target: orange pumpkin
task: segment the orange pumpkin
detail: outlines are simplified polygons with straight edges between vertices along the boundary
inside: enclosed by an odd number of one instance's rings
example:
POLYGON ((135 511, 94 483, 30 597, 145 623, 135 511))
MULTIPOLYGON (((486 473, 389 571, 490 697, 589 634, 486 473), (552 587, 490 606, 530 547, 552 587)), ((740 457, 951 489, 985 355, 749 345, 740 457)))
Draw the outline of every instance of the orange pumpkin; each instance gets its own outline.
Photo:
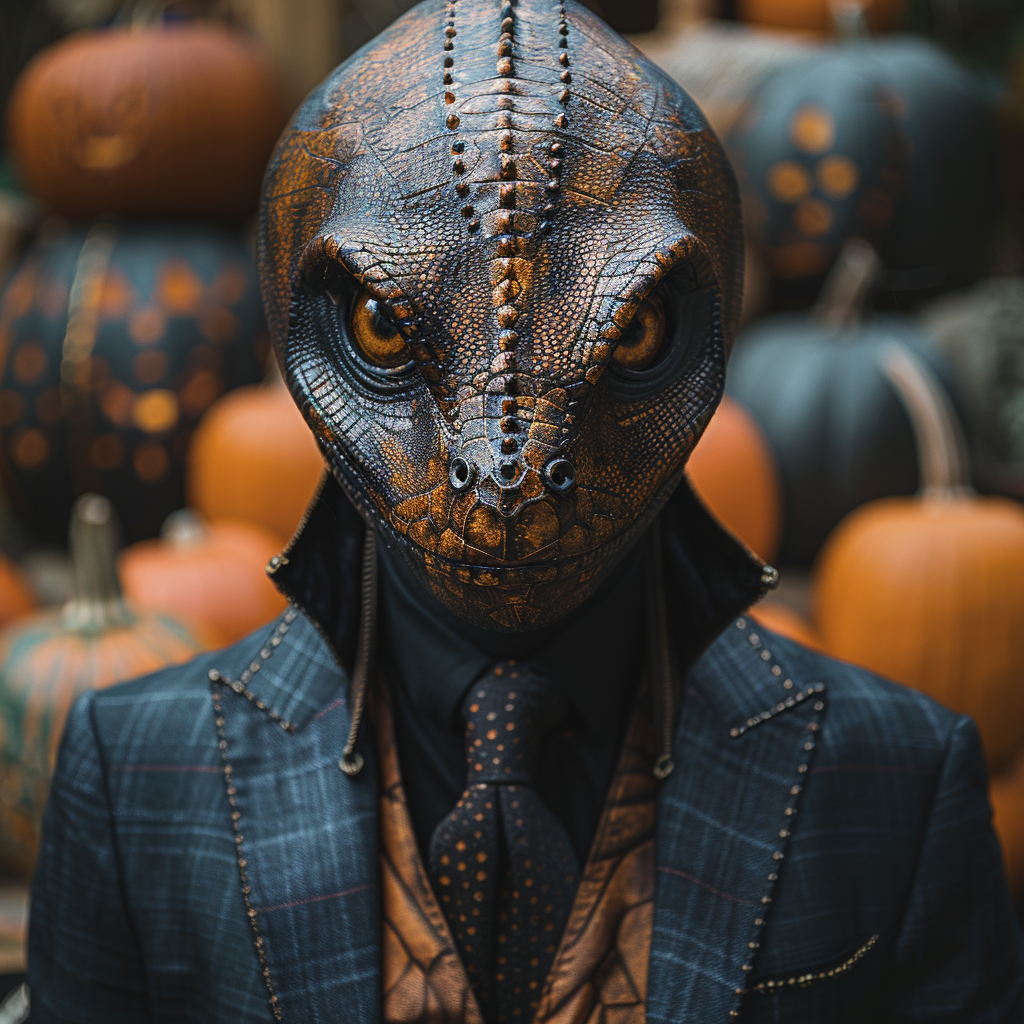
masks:
POLYGON ((992 780, 990 788, 990 799, 994 814, 993 823, 1002 847, 1007 876, 1013 896, 1018 901, 1024 894, 1024 751, 1017 756, 1010 767, 992 780))
POLYGON ((694 489, 715 516, 747 546, 765 560, 771 561, 778 549, 782 523, 781 488, 773 455, 766 439, 754 419, 740 403, 725 396, 689 459, 687 471, 694 489))
POLYGON ((226 518, 251 520, 286 538, 293 533, 316 490, 325 465, 313 436, 282 382, 275 383, 238 388, 220 399, 210 408, 194 434, 186 460, 186 494, 189 504, 209 520, 226 518))
POLYGON ((255 211, 263 169, 287 115, 280 84, 267 57, 251 37, 211 24, 169 24, 135 28, 113 28, 76 35, 42 50, 25 68, 13 89, 8 108, 9 144, 28 189, 59 213, 78 219, 111 213, 135 216, 181 216, 239 220, 255 211))
POLYGON ((825 545, 815 572, 813 604, 816 624, 827 652, 923 691, 954 710, 972 715, 977 721, 990 766, 998 771, 1024 743, 1024 509, 1008 499, 976 496, 968 487, 965 450, 950 403, 932 373, 905 346, 893 345, 881 355, 882 367, 905 403, 917 440, 924 492, 917 497, 884 499, 864 505, 841 522, 825 545))
POLYGON ((0 862, 22 874, 30 874, 38 843, 40 821, 64 723, 72 702, 84 691, 102 687, 187 660, 201 649, 187 627, 167 618, 137 613, 122 599, 114 569, 115 531, 113 509, 108 499, 89 493, 75 503, 70 534, 76 596, 59 611, 42 612, 9 627, 0 636, 0 862))
POLYGON ((27 579, 15 563, 0 553, 0 625, 3 625, 32 611, 37 605, 35 595, 27 579))
MULTIPOLYGON (((741 20, 761 27, 810 32, 823 35, 831 35, 837 31, 836 7, 835 0, 737 0, 737 13, 741 20)), ((858 9, 871 32, 884 32, 891 31, 899 26, 904 16, 904 0, 862 0, 848 6, 858 9)), ((855 18, 858 13, 854 8, 850 15, 855 18)))
POLYGON ((748 610, 748 615, 764 627, 813 650, 821 650, 821 642, 811 622, 798 612, 780 601, 768 599, 748 610))
POLYGON ((234 643, 274 618, 287 604, 264 572, 269 559, 283 548, 281 537, 253 522, 224 520, 206 523, 186 509, 169 516, 159 540, 142 541, 122 550, 117 567, 126 596, 137 606, 150 612, 166 614, 187 622, 212 648, 234 643))

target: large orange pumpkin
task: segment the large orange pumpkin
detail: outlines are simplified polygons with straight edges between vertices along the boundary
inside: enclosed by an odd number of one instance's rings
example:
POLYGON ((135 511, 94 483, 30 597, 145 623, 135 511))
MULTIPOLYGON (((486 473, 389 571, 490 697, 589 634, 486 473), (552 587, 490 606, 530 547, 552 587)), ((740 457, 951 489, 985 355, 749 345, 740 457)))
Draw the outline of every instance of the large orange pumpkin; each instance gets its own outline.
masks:
POLYGON ((223 646, 237 641, 271 620, 284 609, 286 602, 264 573, 268 561, 283 548, 283 538, 257 524, 244 521, 221 521, 205 523, 186 509, 169 517, 160 540, 142 541, 123 550, 117 563, 125 594, 135 605, 150 612, 170 615, 188 623, 211 646, 223 646))
POLYGON ((293 533, 317 487, 325 465, 313 436, 280 379, 273 383, 239 388, 224 396, 210 408, 193 436, 186 464, 186 494, 189 505, 209 519, 245 519, 258 523, 287 538, 293 533))
POLYGON ((64 722, 73 700, 87 689, 99 688, 188 659, 201 649, 185 625, 163 617, 137 613, 122 600, 114 569, 115 530, 112 507, 107 499, 91 493, 80 498, 74 507, 70 537, 74 569, 75 597, 59 611, 42 612, 7 628, 0 636, 0 863, 25 875, 31 872, 38 844, 40 822, 64 722))
POLYGON ((976 718, 990 766, 998 771, 1024 744, 1024 509, 1008 499, 977 496, 969 490, 964 448, 950 403, 930 371, 905 347, 894 345, 882 354, 883 369, 905 402, 919 446, 924 492, 918 497, 885 499, 866 504, 846 518, 827 541, 814 574, 814 617, 826 651, 925 692, 947 706, 976 718))
POLYGON ((687 467, 689 478, 695 490, 714 515, 733 533, 763 559, 771 561, 777 553, 782 524, 781 488, 773 455, 766 439, 754 419, 739 402, 726 396, 722 399, 705 432, 691 454, 687 467))
MULTIPOLYGON (((763 27, 812 32, 817 34, 830 35, 837 31, 836 6, 835 0, 737 0, 737 14, 743 21, 763 27)), ((868 28, 874 32, 890 31, 898 27, 904 16, 904 0, 862 0, 848 7, 858 7, 868 28)))
POLYGON ((255 210, 263 169, 287 115, 281 88, 272 66, 254 39, 215 24, 170 24, 140 28, 113 28, 76 35, 42 50, 23 71, 12 92, 8 110, 9 145, 29 190, 58 212, 77 219, 110 213, 138 216, 181 216, 239 220, 255 210))

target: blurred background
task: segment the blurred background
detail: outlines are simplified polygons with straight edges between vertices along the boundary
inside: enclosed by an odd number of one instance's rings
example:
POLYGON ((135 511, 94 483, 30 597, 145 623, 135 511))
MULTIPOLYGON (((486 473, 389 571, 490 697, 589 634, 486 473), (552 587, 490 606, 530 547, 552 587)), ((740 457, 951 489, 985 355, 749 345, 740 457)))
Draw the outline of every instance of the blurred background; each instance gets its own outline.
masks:
MULTIPOLYGON (((742 190, 748 243, 744 323, 730 364, 726 398, 690 461, 689 480, 713 512, 752 550, 781 569, 781 587, 749 614, 763 626, 917 688, 977 719, 992 775, 992 800, 1014 898, 1024 898, 1024 3, 1016 0, 595 0, 587 4, 673 76, 698 102, 729 151, 742 190)), ((283 608, 262 567, 286 544, 317 487, 323 463, 269 356, 252 247, 261 170, 292 109, 332 68, 412 5, 404 0, 196 0, 0 0, 0 104, 6 111, 0 154, 0 997, 21 978, 27 892, 53 760, 68 707, 77 695, 240 639, 283 608)))

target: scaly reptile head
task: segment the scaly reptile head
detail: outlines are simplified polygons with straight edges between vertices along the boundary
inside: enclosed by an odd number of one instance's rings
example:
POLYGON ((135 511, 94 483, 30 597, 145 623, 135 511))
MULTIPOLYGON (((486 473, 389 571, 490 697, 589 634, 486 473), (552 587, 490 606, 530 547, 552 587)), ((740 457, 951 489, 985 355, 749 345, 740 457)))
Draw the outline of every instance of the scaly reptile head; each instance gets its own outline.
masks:
POLYGON ((573 0, 425 0, 335 71, 305 102, 281 140, 266 176, 258 241, 262 283, 277 355, 292 390, 343 488, 386 544, 398 546, 428 589, 457 614, 487 628, 516 632, 554 621, 584 600, 667 500, 719 398, 741 296, 742 246, 737 189, 720 144, 691 100, 634 48, 573 0))

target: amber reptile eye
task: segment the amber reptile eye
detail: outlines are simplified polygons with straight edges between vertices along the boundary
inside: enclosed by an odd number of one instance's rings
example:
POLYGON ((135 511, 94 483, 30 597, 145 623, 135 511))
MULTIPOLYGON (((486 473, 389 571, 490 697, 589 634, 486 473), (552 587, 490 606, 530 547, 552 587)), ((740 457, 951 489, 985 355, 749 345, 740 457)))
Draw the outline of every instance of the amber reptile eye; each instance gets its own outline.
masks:
POLYGON ((411 357, 408 345, 394 321, 389 317, 383 304, 364 290, 356 298, 351 314, 352 332, 357 347, 361 355, 371 364, 382 369, 394 369, 405 365, 411 357))
POLYGON ((641 303, 632 321, 617 344, 612 357, 618 364, 627 369, 637 371, 645 369, 655 360, 661 349, 664 341, 666 328, 666 318, 664 306, 660 298, 656 296, 650 296, 641 303))

